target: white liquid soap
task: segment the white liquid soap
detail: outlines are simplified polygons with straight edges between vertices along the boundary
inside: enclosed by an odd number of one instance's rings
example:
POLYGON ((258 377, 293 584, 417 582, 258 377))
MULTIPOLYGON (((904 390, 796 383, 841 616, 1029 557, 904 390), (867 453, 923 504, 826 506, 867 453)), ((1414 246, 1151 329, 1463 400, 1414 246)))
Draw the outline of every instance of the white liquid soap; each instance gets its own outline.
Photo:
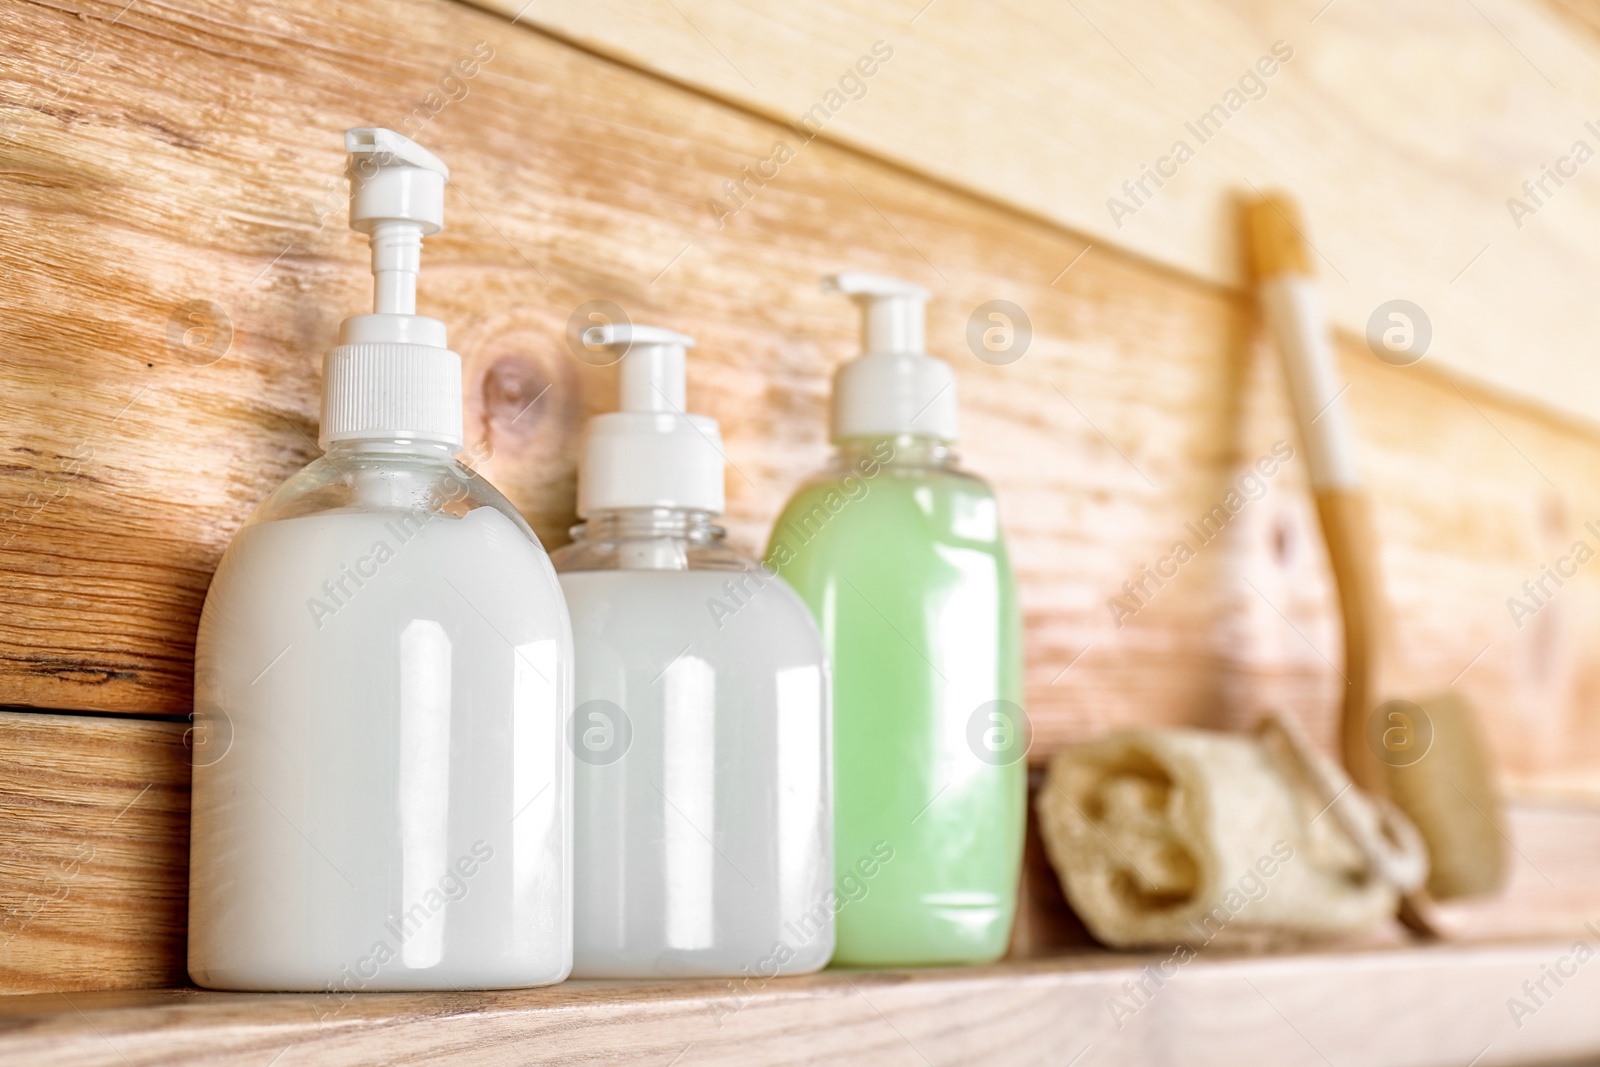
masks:
POLYGON ((326 365, 322 439, 326 452, 267 498, 228 547, 209 589, 196 643, 196 721, 205 741, 193 772, 188 970, 198 985, 216 989, 321 991, 329 994, 328 1015, 356 992, 518 987, 562 981, 572 959, 572 758, 563 733, 572 705, 572 639, 567 612, 552 565, 531 530, 500 493, 453 458, 462 443, 459 357, 446 348, 443 323, 413 314, 421 237, 441 227, 445 166, 409 140, 386 130, 350 130, 351 225, 372 235, 377 311, 346 320, 326 365))
POLYGON ((621 350, 621 411, 593 418, 585 430, 579 479, 579 514, 587 520, 553 557, 571 610, 577 659, 577 703, 568 736, 576 755, 574 976, 589 978, 684 976, 769 977, 815 971, 826 964, 834 947, 830 679, 820 637, 804 604, 782 581, 724 545, 723 531, 710 522, 723 508, 723 462, 716 422, 684 412, 684 349, 692 340, 655 327, 621 326, 592 329, 585 342, 621 350))

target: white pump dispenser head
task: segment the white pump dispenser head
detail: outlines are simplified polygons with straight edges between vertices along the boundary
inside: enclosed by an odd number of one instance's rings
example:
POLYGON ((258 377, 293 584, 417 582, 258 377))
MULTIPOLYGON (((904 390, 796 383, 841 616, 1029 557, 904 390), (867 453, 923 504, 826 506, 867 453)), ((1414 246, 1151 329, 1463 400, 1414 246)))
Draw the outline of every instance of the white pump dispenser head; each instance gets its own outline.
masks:
POLYGON ((321 446, 344 440, 372 438, 408 439, 463 446, 460 357, 448 349, 444 322, 416 314, 416 287, 423 236, 439 232, 443 225, 443 193, 449 170, 436 156, 407 138, 388 129, 365 127, 346 130, 351 228, 370 236, 374 282, 374 313, 346 318, 340 328, 340 343, 325 356, 321 446))
POLYGON ((957 406, 954 374, 947 363, 924 353, 924 306, 929 294, 923 288, 895 278, 861 272, 846 272, 824 278, 823 289, 848 294, 863 311, 862 355, 840 367, 835 376, 832 415, 832 437, 835 442, 857 437, 912 434, 949 442, 957 437, 957 406))
POLYGON ((590 328, 582 335, 585 346, 612 346, 622 354, 619 370, 619 411, 593 416, 586 424, 581 445, 577 511, 584 519, 602 511, 625 508, 673 508, 721 514, 724 508, 724 465, 719 427, 715 419, 685 413, 685 349, 694 345, 693 338, 659 327, 639 325, 610 325, 590 328))

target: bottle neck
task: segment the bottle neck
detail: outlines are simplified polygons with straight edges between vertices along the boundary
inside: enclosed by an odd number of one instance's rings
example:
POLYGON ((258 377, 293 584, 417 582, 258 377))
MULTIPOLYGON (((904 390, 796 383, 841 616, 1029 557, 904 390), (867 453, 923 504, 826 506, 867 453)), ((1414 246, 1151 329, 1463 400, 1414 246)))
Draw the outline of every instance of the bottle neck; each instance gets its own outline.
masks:
POLYGON ((888 436, 852 437, 835 442, 835 463, 859 469, 862 462, 872 463, 891 468, 923 468, 958 469, 958 456, 949 443, 933 437, 918 435, 903 434, 888 436))
POLYGON ((698 510, 671 508, 624 508, 598 511, 588 516, 586 521, 571 528, 570 533, 575 541, 613 541, 671 539, 703 544, 720 543, 725 536, 725 530, 711 521, 717 517, 714 513, 698 510))
POLYGON ((325 454, 331 461, 352 460, 358 457, 367 458, 398 458, 446 463, 454 462, 456 449, 448 444, 410 439, 372 438, 335 441, 327 446, 325 454))

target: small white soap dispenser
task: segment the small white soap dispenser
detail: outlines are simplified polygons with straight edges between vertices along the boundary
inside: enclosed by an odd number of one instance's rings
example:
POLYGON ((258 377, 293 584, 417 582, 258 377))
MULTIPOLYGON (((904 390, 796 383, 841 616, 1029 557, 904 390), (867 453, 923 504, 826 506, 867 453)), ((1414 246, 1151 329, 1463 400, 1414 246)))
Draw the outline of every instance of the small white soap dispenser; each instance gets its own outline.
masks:
POLYGON ((431 153, 389 129, 348 130, 351 227, 371 237, 375 313, 344 319, 339 344, 326 355, 321 440, 326 452, 269 495, 234 538, 212 579, 197 635, 195 707, 211 754, 193 770, 188 966, 195 983, 216 989, 321 991, 331 995, 329 1011, 355 992, 512 987, 558 982, 571 964, 571 757, 562 732, 571 709, 572 651, 569 619, 551 562, 519 513, 493 487, 453 458, 462 445, 460 358, 447 348, 444 323, 414 313, 421 238, 441 230, 446 167, 431 153))
POLYGON ((723 454, 716 421, 685 413, 685 350, 691 338, 651 326, 606 326, 588 330, 584 341, 619 352, 619 411, 590 418, 581 446, 576 540, 553 555, 573 618, 577 660, 577 706, 569 735, 576 753, 574 976, 593 978, 684 976, 770 977, 818 970, 832 956, 837 895, 833 892, 830 682, 820 638, 802 601, 766 568, 729 548, 713 519, 723 511, 723 454))

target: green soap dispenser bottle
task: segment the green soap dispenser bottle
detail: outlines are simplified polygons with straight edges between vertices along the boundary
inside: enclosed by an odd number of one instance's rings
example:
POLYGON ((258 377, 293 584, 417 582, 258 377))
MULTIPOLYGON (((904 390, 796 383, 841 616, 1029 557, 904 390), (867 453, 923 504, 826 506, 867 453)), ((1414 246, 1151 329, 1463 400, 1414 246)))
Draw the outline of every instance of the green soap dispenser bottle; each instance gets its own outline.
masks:
POLYGON ((1027 725, 1023 710, 1020 620, 994 493, 984 481, 959 469, 950 447, 956 436, 956 386, 950 365, 923 352, 925 290, 895 279, 851 271, 825 280, 824 286, 853 297, 864 313, 864 354, 841 367, 835 378, 831 429, 836 451, 830 466, 799 489, 776 523, 767 558, 813 611, 834 668, 836 965, 901 966, 988 962, 1004 955, 1012 928, 1025 825, 1027 725))

